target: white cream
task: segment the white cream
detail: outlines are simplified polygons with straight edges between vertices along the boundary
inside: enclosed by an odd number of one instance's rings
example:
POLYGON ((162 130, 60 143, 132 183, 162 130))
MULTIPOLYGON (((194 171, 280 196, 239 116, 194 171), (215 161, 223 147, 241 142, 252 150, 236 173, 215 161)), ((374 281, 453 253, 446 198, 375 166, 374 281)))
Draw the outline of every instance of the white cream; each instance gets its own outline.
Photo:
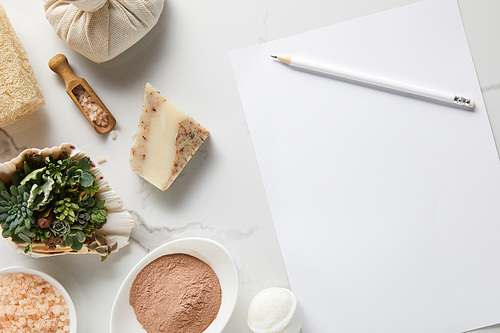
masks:
POLYGON ((255 333, 298 333, 302 327, 303 319, 303 313, 299 303, 295 295, 291 290, 284 288, 267 288, 258 293, 252 300, 249 307, 247 322, 251 330, 255 333))

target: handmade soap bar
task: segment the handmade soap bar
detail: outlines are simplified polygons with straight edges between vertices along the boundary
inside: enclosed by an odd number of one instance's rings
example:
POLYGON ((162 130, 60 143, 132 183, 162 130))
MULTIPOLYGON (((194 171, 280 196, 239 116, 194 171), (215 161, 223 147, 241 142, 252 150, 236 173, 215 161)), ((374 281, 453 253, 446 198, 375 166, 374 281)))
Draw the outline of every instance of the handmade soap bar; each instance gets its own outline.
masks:
POLYGON ((131 169, 136 173, 163 191, 167 190, 190 159, 209 135, 208 131, 192 118, 188 116, 177 108, 148 83, 145 87, 143 107, 134 143, 131 149, 129 161, 131 169))

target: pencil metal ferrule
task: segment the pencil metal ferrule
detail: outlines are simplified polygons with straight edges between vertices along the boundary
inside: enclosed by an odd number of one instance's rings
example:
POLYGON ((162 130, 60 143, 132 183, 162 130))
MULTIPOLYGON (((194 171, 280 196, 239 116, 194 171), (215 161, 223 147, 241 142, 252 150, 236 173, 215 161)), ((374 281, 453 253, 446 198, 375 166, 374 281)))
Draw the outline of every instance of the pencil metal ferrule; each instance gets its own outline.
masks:
POLYGON ((473 107, 473 103, 472 103, 471 99, 463 97, 464 96, 458 96, 458 95, 454 97, 454 102, 459 105, 469 107, 473 107))

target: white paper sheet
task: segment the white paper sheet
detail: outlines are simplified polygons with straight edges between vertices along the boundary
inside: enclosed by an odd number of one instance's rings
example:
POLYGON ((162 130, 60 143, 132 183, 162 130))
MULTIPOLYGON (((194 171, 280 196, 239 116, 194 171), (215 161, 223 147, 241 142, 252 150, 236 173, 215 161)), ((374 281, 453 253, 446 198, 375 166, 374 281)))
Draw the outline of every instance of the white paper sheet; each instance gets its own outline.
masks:
POLYGON ((245 49, 232 52, 231 59, 291 283, 305 310, 304 333, 337 332, 432 333, 457 332, 497 323, 500 319, 500 165, 456 0, 429 0, 404 7, 245 49), (469 96, 477 102, 472 112, 312 74, 288 67, 273 60, 271 54, 297 56, 427 87, 469 96))

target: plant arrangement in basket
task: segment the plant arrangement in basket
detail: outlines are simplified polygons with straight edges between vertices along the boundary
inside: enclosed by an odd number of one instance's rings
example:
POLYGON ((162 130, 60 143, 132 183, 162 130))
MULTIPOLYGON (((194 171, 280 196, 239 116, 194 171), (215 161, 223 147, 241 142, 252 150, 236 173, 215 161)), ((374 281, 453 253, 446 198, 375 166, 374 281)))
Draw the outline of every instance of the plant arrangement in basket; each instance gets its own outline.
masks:
POLYGON ((85 243, 89 250, 101 254, 101 261, 105 260, 109 254, 117 248, 117 244, 108 244, 106 237, 94 234, 106 223, 108 213, 104 206, 105 202, 96 197, 99 187, 94 176, 90 171, 92 164, 91 160, 87 157, 75 160, 65 155, 56 157, 32 154, 23 156, 22 164, 13 175, 10 184, 5 184, 0 180, 0 220, 2 231, 2 236, 20 244, 26 244, 24 249, 25 253, 31 251, 34 243, 43 243, 51 250, 55 250, 58 246, 62 248, 69 248, 73 251, 80 251, 85 243))

